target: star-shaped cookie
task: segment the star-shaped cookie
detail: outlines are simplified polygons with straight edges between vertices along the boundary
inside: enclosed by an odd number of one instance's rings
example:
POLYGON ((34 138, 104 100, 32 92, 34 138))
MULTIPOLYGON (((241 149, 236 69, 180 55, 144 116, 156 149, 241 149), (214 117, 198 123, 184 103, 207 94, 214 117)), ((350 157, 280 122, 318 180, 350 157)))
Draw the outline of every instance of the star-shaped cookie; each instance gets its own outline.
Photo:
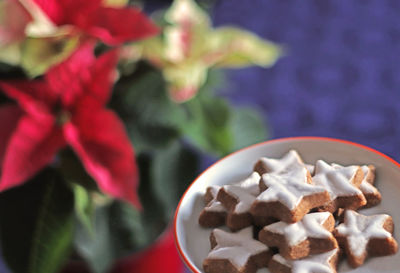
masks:
POLYGON ((207 188, 204 198, 206 204, 205 208, 201 212, 199 218, 199 224, 204 227, 217 227, 225 224, 226 221, 227 211, 223 205, 217 199, 217 194, 221 187, 217 186, 211 186, 207 188))
MULTIPOLYGON (((363 170, 364 177, 359 187, 359 188, 364 195, 365 198, 367 203, 363 206, 360 208, 367 208, 372 207, 378 205, 381 201, 382 198, 380 193, 376 187, 374 186, 375 180, 375 167, 372 165, 365 165, 361 166, 362 172, 363 170)), ((339 168, 343 168, 344 167, 338 164, 332 164, 333 167, 339 168)))
POLYGON ((376 187, 374 187, 375 177, 375 167, 372 165, 363 165, 361 167, 364 173, 364 178, 360 186, 360 189, 364 195, 367 201, 367 204, 362 208, 367 208, 372 207, 378 205, 381 201, 382 198, 380 193, 376 187))
POLYGON ((296 222, 302 219, 305 214, 309 212, 309 210, 323 205, 330 201, 329 193, 323 187, 311 184, 310 183, 311 178, 309 173, 304 166, 302 168, 296 169, 290 172, 279 174, 267 173, 262 175, 260 182, 260 189, 263 190, 254 202, 251 208, 251 212, 254 218, 263 219, 270 217, 273 217, 285 222, 292 223, 296 222))
POLYGON ((253 227, 249 227, 235 233, 228 232, 218 229, 214 229, 210 237, 211 247, 212 249, 203 263, 203 268, 206 273, 255 273, 258 268, 265 267, 267 266, 270 259, 271 259, 272 253, 267 246, 253 238, 253 227))
POLYGON ((397 252, 398 246, 392 235, 393 231, 393 221, 391 216, 384 214, 368 216, 363 215, 351 210, 345 210, 344 223, 340 224, 334 231, 334 234, 338 241, 340 246, 344 249, 349 263, 352 267, 357 267, 363 264, 367 256, 383 256, 395 254, 397 252))
POLYGON ((295 150, 291 150, 286 154, 282 158, 278 159, 263 157, 258 160, 254 166, 254 171, 258 172, 261 175, 265 173, 282 173, 290 171, 297 168, 301 168, 305 166, 299 154, 295 150))
POLYGON ((306 257, 310 255, 319 254, 334 249, 338 247, 337 241, 332 234, 335 224, 335 220, 332 214, 328 212, 318 212, 305 215, 302 220, 296 223, 290 224, 281 221, 264 227, 259 233, 259 240, 270 247, 278 247, 280 255, 287 259, 298 259, 306 257))
POLYGON ((330 165, 322 160, 318 160, 316 164, 314 177, 312 178, 313 184, 324 187, 329 193, 332 201, 319 208, 320 211, 328 211, 334 213, 340 208, 352 209, 356 209, 366 204, 366 200, 363 194, 359 188, 364 176, 362 169, 358 166, 349 166, 345 167, 337 164, 330 165))
POLYGON ((228 217, 227 215, 226 225, 232 230, 238 230, 250 226, 253 222, 252 217, 250 213, 250 208, 257 196, 260 192, 259 185, 260 176, 257 172, 253 172, 249 177, 242 181, 236 184, 232 185, 225 185, 219 190, 217 198, 228 211, 228 217))
POLYGON ((269 264, 269 268, 268 268, 271 273, 312 273, 316 272, 321 273, 336 273, 336 270, 339 257, 339 249, 338 248, 321 254, 310 256, 306 258, 298 260, 289 260, 284 258, 279 254, 274 255, 269 264))

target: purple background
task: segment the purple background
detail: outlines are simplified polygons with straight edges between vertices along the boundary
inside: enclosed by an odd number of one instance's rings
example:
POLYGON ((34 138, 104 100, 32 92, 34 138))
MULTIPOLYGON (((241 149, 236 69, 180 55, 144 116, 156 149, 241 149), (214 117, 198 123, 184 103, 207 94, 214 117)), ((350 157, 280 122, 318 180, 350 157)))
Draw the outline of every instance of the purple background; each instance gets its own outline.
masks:
POLYGON ((253 68, 237 70, 228 72, 229 85, 225 90, 236 103, 253 105, 261 110, 270 127, 272 138, 292 136, 325 136, 348 139, 373 147, 395 158, 400 160, 400 131, 398 126, 400 119, 400 1, 378 0, 340 1, 326 0, 300 1, 278 0, 225 0, 217 1, 213 10, 214 24, 219 25, 236 25, 283 45, 287 48, 287 55, 270 69, 253 68))

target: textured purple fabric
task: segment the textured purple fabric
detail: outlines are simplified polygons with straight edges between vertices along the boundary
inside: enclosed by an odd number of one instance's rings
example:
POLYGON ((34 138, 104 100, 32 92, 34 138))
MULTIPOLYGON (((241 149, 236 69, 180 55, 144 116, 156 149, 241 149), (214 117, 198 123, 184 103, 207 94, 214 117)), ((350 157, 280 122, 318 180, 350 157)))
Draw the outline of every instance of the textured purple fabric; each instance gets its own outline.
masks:
POLYGON ((224 92, 238 104, 247 104, 259 108, 269 123, 272 138, 291 136, 325 136, 348 139, 373 147, 395 158, 400 159, 400 91, 400 2, 395 0, 375 1, 370 0, 348 1, 321 0, 303 1, 277 0, 223 0, 217 1, 213 11, 214 22, 217 26, 231 24, 254 32, 263 37, 284 45, 287 49, 287 55, 283 58, 271 69, 252 68, 232 71, 228 73, 229 85, 224 92))

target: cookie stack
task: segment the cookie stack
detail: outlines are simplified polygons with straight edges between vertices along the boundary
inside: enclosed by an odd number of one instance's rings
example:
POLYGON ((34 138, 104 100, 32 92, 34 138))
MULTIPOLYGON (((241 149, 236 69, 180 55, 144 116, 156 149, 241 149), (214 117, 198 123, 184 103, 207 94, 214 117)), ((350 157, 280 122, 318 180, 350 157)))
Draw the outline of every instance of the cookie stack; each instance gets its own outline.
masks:
POLYGON ((212 186, 207 189, 205 196, 206 205, 199 217, 199 224, 204 227, 213 228, 225 225, 231 230, 214 229, 210 235, 211 251, 203 263, 205 273, 253 273, 263 267, 268 267, 270 272, 277 273, 336 272, 340 254, 344 253, 350 265, 356 267, 362 265, 368 256, 378 256, 391 255, 397 252, 397 243, 393 237, 393 221, 391 216, 385 214, 366 216, 359 214, 356 210, 377 205, 381 200, 381 193, 374 187, 375 169, 372 165, 356 166, 358 165, 343 166, 318 160, 314 166, 305 164, 297 152, 292 150, 280 159, 262 158, 255 163, 253 173, 244 180, 232 185, 212 186))

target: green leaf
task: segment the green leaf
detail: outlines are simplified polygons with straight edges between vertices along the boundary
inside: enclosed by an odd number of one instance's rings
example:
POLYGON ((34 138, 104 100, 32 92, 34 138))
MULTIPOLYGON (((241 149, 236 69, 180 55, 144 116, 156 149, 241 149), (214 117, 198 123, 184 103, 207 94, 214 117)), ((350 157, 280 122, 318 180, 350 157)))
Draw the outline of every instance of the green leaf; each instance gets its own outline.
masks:
MULTIPOLYGON (((167 216, 164 205, 155 192, 153 169, 154 161, 154 155, 147 154, 144 153, 139 156, 137 161, 140 172, 140 179, 139 194, 143 208, 143 210, 140 215, 140 219, 139 226, 135 229, 133 229, 135 237, 141 236, 145 239, 140 244, 136 244, 137 250, 144 247, 155 241, 168 225, 170 222, 169 214, 167 216)), ((135 239, 135 241, 139 241, 143 238, 135 239)))
POLYGON ((158 233, 152 234, 152 227, 146 224, 143 217, 143 213, 141 213, 135 208, 129 204, 117 201, 110 206, 110 214, 113 220, 114 218, 113 224, 111 227, 111 231, 114 236, 114 243, 116 251, 120 256, 130 254, 145 247, 153 242, 158 233))
POLYGON ((91 197, 89 192, 84 187, 80 185, 75 183, 71 183, 73 190, 75 198, 75 213, 77 218, 88 231, 91 234, 95 233, 94 232, 93 228, 94 214, 94 205, 91 197))
POLYGON ((186 189, 195 178, 198 170, 198 159, 194 152, 190 150, 181 143, 177 141, 164 150, 160 151, 155 155, 153 167, 153 175, 154 179, 153 184, 155 193, 162 202, 166 212, 171 218, 174 212, 180 198, 186 189))
POLYGON ((231 68, 242 67, 252 65, 258 65, 264 67, 269 67, 273 65, 282 54, 283 50, 275 44, 266 40, 264 40, 250 32, 244 31, 236 28, 228 27, 222 27, 224 28, 219 28, 210 34, 210 52, 218 57, 215 61, 215 65, 218 67, 233 67, 231 68))
POLYGON ((115 201, 110 204, 96 208, 94 218, 94 231, 92 235, 79 221, 75 232, 74 245, 79 254, 86 260, 93 272, 100 273, 107 272, 115 259, 131 254, 145 247, 154 242, 167 226, 170 218, 165 215, 165 210, 163 205, 157 197, 154 191, 153 180, 151 172, 153 162, 152 157, 143 154, 138 157, 137 162, 139 166, 141 182, 139 189, 143 211, 140 213, 130 205, 119 201, 115 201))
POLYGON ((235 150, 243 148, 253 144, 258 143, 267 139, 267 130, 263 120, 260 115, 256 110, 249 108, 236 108, 231 117, 230 124, 234 140, 234 148, 235 150))
POLYGON ((162 148, 168 146, 170 142, 179 136, 179 134, 176 129, 167 126, 161 125, 141 124, 135 123, 137 124, 127 124, 127 128, 133 144, 135 148, 135 150, 139 153, 145 150, 148 150, 156 148, 162 148))
POLYGON ((138 72, 131 77, 122 79, 117 85, 112 100, 111 107, 115 109, 125 122, 130 137, 137 152, 139 153, 144 150, 148 150, 166 147, 172 141, 180 136, 179 130, 175 124, 180 115, 184 114, 181 108, 171 101, 166 93, 164 80, 160 72, 153 68, 145 67, 141 65, 138 72))
POLYGON ((91 176, 87 173, 80 160, 72 150, 68 148, 61 150, 58 156, 57 164, 57 168, 66 181, 74 183, 80 185, 84 188, 88 190, 94 190, 92 191, 99 190, 96 183, 91 176))
POLYGON ((111 220, 108 206, 97 207, 94 214, 95 219, 93 233, 88 232, 87 228, 79 222, 76 223, 74 242, 75 248, 78 252, 88 263, 93 272, 100 273, 106 272, 110 267, 116 257, 113 245, 113 235, 110 231, 110 223, 112 223, 112 218, 111 220))
POLYGON ((166 92, 165 86, 165 82, 161 73, 153 68, 148 68, 144 67, 145 71, 132 75, 132 78, 128 78, 126 82, 122 82, 122 86, 119 87, 125 90, 120 102, 125 111, 131 113, 136 116, 139 121, 143 123, 170 125, 173 124, 173 118, 178 110, 176 106, 169 98, 166 92))
POLYGON ((176 101, 185 101, 191 99, 204 84, 206 82, 207 76, 208 67, 200 62, 195 62, 191 63, 184 63, 179 65, 167 67, 163 69, 163 74, 165 78, 168 83, 168 90, 171 97, 176 101), (187 91, 190 90, 190 92, 187 91))
POLYGON ((233 150, 233 140, 230 129, 228 124, 232 110, 230 105, 225 98, 219 97, 215 94, 214 89, 221 85, 224 80, 222 74, 212 69, 208 74, 207 80, 196 97, 184 103, 178 104, 181 110, 180 115, 176 115, 174 119, 176 125, 179 129, 182 136, 194 146, 204 152, 219 156, 225 155, 233 150))
POLYGON ((54 273, 58 270, 70 253, 73 230, 73 195, 68 187, 60 176, 52 170, 47 169, 24 185, 0 194, 0 231, 3 255, 8 265, 14 273, 54 273))
POLYGON ((24 41, 22 48, 21 66, 25 69, 27 73, 30 77, 34 77, 40 75, 44 73, 52 66, 62 61, 69 56, 72 52, 78 45, 78 38, 67 38, 63 36, 44 38, 29 38, 24 41))
POLYGON ((216 155, 225 155, 233 150, 233 137, 229 128, 228 123, 230 118, 231 112, 230 106, 225 99, 216 97, 205 93, 200 93, 199 96, 191 100, 184 105, 187 111, 187 116, 186 120, 180 123, 181 129, 183 133, 190 141, 193 145, 206 152, 216 155))

